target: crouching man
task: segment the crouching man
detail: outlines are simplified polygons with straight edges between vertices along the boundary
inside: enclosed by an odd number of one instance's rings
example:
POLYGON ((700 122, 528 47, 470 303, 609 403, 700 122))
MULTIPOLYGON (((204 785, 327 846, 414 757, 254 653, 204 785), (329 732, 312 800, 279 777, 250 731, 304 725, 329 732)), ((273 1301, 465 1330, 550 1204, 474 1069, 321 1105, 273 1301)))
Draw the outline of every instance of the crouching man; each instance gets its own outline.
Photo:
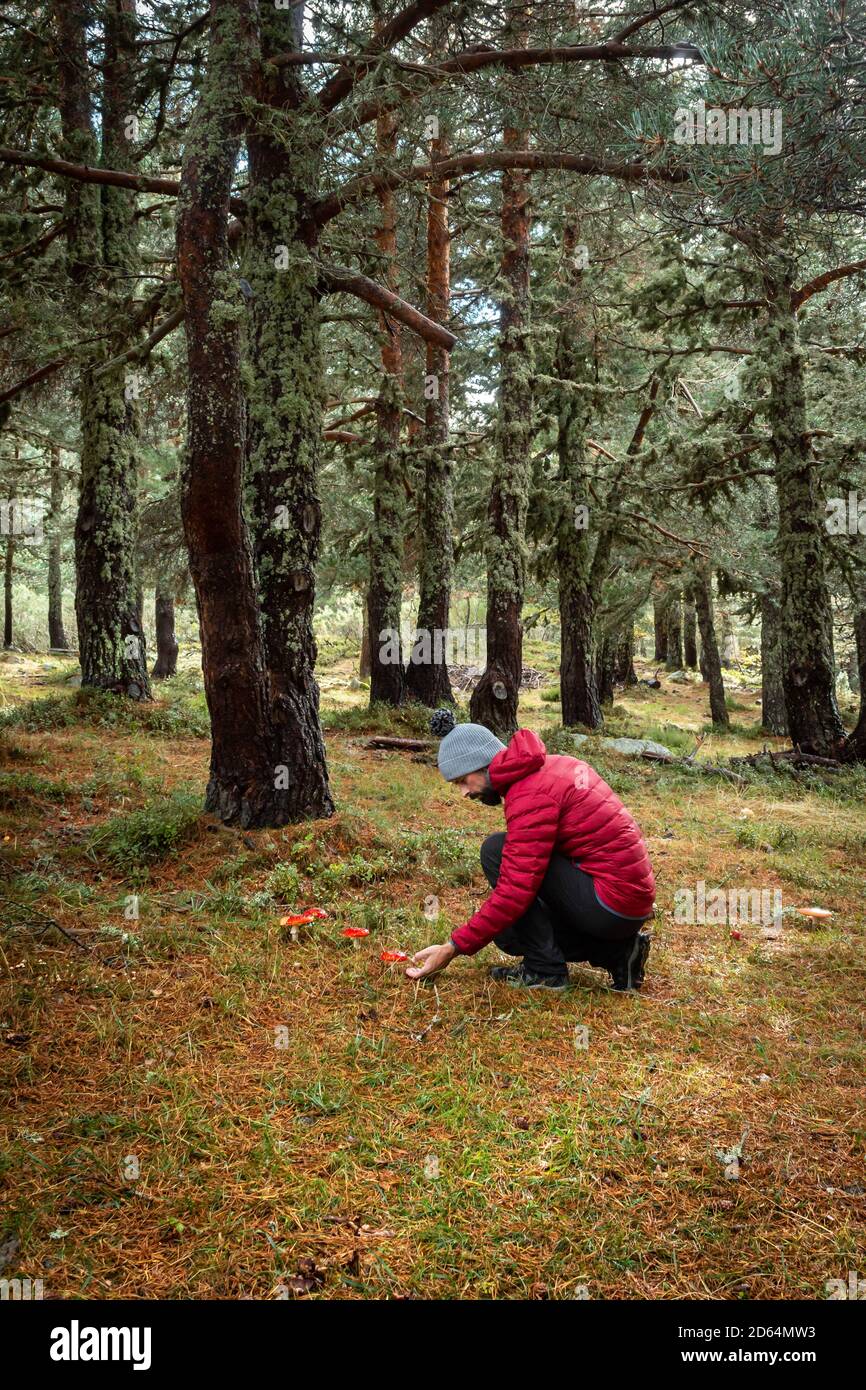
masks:
POLYGON ((452 933, 450 941, 418 951, 406 973, 413 980, 438 974, 458 955, 473 955, 492 941, 507 954, 521 958, 517 965, 493 967, 491 977, 512 986, 561 990, 568 986, 568 961, 583 961, 609 970, 615 990, 641 989, 651 937, 639 929, 653 915, 655 882, 645 843, 636 822, 608 784, 588 764, 567 755, 548 755, 543 741, 531 730, 518 729, 507 747, 483 725, 459 724, 442 739, 438 755, 439 771, 465 796, 493 805, 503 802, 507 832, 491 835, 481 844, 481 864, 493 891, 471 919, 452 933))

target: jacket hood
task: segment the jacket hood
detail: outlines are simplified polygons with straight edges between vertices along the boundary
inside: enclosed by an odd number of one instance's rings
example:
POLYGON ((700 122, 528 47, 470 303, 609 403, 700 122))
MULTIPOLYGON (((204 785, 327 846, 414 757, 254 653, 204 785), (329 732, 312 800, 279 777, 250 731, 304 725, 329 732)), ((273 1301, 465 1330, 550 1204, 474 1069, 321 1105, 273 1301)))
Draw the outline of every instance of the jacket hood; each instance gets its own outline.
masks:
POLYGON ((491 785, 497 790, 504 790, 513 783, 541 769, 548 754, 545 745, 536 733, 528 729, 518 729, 506 749, 495 756, 489 766, 488 773, 491 785))

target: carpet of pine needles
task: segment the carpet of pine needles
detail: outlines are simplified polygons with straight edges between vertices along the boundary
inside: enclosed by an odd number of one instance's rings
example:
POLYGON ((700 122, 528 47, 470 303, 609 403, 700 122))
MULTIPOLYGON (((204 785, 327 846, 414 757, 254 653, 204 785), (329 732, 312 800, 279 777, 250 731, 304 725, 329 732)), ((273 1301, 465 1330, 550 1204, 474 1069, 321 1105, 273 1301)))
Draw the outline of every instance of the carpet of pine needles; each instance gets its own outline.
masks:
MULTIPOLYGON (((501 811, 461 802, 428 763, 363 747, 363 731, 335 728, 326 735, 339 811, 332 821, 259 833, 224 828, 188 808, 205 784, 209 749, 205 738, 83 721, 56 728, 7 727, 1 735, 0 1064, 4 1094, 0 1124, 0 1276, 40 1278, 54 1298, 823 1298, 827 1280, 866 1273, 864 823, 862 801, 797 780, 735 784, 616 759, 601 764, 643 825, 658 877, 657 913, 646 987, 639 996, 612 993, 604 974, 576 965, 569 994, 541 998, 490 984, 495 949, 455 963, 435 987, 411 985, 381 949, 418 950, 466 919, 487 891, 476 862, 480 839, 501 826, 501 811), (787 909, 776 937, 759 924, 690 924, 674 917, 674 893, 703 879, 709 886, 781 888, 785 909, 819 904, 835 914, 822 925, 787 909), (134 815, 181 806, 175 840, 148 854, 134 815), (315 902, 330 914, 292 939, 279 917, 315 902), (425 920, 424 899, 437 895, 440 921, 425 920), (353 924, 371 932, 357 943, 341 935, 353 924), (737 1175, 725 1157, 740 1146, 737 1175)), ((703 688, 666 685, 660 694, 621 697, 635 721, 697 732, 708 718, 703 688)), ((61 668, 36 660, 3 666, 0 690, 6 709, 38 696, 75 699, 61 668)), ((699 755, 710 760, 761 746, 743 723, 729 737, 709 736, 699 755)), ((558 721, 558 707, 532 692, 523 720, 542 731, 558 721)), ((323 708, 360 708, 337 668, 323 708)), ((193 682, 178 680, 180 703, 202 699, 193 682)), ((759 717, 747 687, 738 720, 759 717)))

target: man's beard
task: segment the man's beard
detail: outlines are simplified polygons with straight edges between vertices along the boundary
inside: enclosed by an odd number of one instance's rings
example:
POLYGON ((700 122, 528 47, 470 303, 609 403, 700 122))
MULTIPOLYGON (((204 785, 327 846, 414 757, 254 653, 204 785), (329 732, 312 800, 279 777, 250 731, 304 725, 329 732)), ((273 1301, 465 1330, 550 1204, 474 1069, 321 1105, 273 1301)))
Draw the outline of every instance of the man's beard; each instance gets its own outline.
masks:
POLYGON ((470 799, 476 799, 488 806, 495 806, 501 804, 502 797, 492 786, 488 786, 478 792, 470 794, 470 799))

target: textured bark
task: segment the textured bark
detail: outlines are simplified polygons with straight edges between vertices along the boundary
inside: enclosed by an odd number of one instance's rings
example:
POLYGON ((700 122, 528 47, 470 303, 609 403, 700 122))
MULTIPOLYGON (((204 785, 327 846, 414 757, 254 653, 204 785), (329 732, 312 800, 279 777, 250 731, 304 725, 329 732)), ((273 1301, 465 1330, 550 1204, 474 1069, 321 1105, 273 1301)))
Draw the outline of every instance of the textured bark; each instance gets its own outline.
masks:
POLYGON ((721 661, 724 669, 732 668, 739 659, 739 644, 734 630, 732 617, 729 608, 722 608, 719 614, 719 632, 721 661))
POLYGON ((683 654, 685 667, 691 670, 696 669, 698 664, 697 643, 697 633, 696 614, 693 602, 686 596, 684 602, 683 625, 683 654))
POLYGON ((365 595, 362 602, 362 627, 361 646, 359 660, 359 677, 363 679, 371 676, 371 649, 368 607, 365 595))
POLYGON ((727 728, 730 722, 726 704, 721 664, 714 623, 711 578, 707 565, 700 565, 696 567, 691 593, 695 606, 701 641, 702 656, 710 688, 710 707, 712 723, 717 726, 727 728))
POLYGON ((54 649, 66 649, 68 645, 63 622, 60 519, 62 507, 63 481, 60 460, 60 449, 52 445, 50 456, 50 504, 47 522, 48 552, 48 568, 47 581, 49 646, 54 649))
POLYGON ((659 662, 665 662, 667 658, 668 625, 667 620, 667 595, 662 589, 653 592, 654 649, 654 661, 659 662))
MULTIPOLYGON (((585 439, 590 413, 588 391, 559 387, 557 450, 560 482, 563 492, 556 544, 561 641, 560 680, 563 725, 599 728, 603 722, 594 661, 595 592, 592 581, 591 525, 582 524, 591 517, 591 499, 588 489, 588 464, 585 439)), ((562 312, 556 348, 556 374, 561 382, 587 387, 593 374, 588 344, 577 315, 573 312, 562 312)), ((565 230, 563 248, 567 299, 573 303, 579 294, 582 270, 575 264, 577 229, 571 224, 565 230)))
POLYGON ((560 581, 559 606, 561 629, 560 687, 561 693, 563 726, 570 727, 580 724, 590 728, 600 728, 603 722, 594 661, 594 599, 588 583, 580 584, 580 573, 572 565, 565 585, 560 581))
MULTIPOLYGON (((311 244, 306 240, 305 213, 318 176, 319 156, 307 133, 295 141, 274 138, 273 130, 290 129, 298 99, 294 74, 265 68, 251 78, 251 90, 263 106, 278 114, 273 124, 263 117, 252 124, 247 138, 250 178, 243 273, 252 291, 249 313, 249 437, 245 494, 254 547, 276 764, 282 769, 278 819, 294 821, 333 814, 319 710, 313 613, 321 521, 318 475, 322 427, 322 384, 324 377, 320 343, 320 290, 311 244)), ((285 44, 285 14, 260 6, 262 59, 285 44)))
POLYGON ((613 703, 617 657, 618 638, 613 634, 605 634, 598 645, 595 677, 599 701, 602 706, 609 706, 613 703))
POLYGON ((113 373, 101 378, 86 377, 81 384, 82 421, 81 478, 75 532, 76 578, 76 618, 83 685, 106 689, 141 700, 150 698, 144 634, 138 613, 134 567, 136 459, 132 418, 134 407, 123 399, 123 380, 113 373))
POLYGON ((826 536, 808 429, 803 357, 793 303, 795 262, 776 246, 763 250, 768 316, 760 349, 770 380, 768 416, 775 467, 779 517, 777 548, 781 586, 783 673, 785 700, 792 742, 806 752, 833 757, 846 736, 836 701, 831 604, 825 571, 826 536))
MULTIPOLYGON (((404 467, 400 444, 402 416, 402 350, 400 325, 379 313, 382 377, 376 404, 377 425, 374 445, 373 520, 370 536, 370 572, 368 594, 368 616, 371 638, 371 670, 370 703, 401 704, 406 690, 400 634, 403 569, 405 491, 403 483, 404 467)), ((397 212, 394 192, 388 188, 380 193, 380 223, 375 236, 382 260, 385 288, 397 291, 397 212)), ((382 160, 393 159, 396 154, 398 119, 395 113, 385 113, 377 120, 377 152, 382 160)))
POLYGON ((4 649, 10 649, 13 645, 13 599, 12 586, 15 550, 15 537, 10 533, 6 538, 5 547, 4 574, 4 636, 3 641, 4 649))
POLYGON ((205 690, 212 726, 212 750, 206 808, 245 826, 278 825, 287 819, 282 793, 274 787, 278 777, 251 547, 241 503, 245 441, 239 353, 239 323, 245 310, 236 275, 231 271, 228 232, 230 190, 239 147, 238 90, 242 77, 237 68, 252 47, 247 0, 214 0, 208 72, 188 130, 181 177, 177 234, 178 268, 185 310, 188 369, 188 445, 181 478, 181 509, 198 609, 205 690))
POLYGON ((666 651, 665 664, 667 671, 681 671, 684 664, 682 630, 682 611, 681 598, 678 592, 674 591, 669 594, 667 609, 666 634, 666 651))
MULTIPOLYGON (((99 374, 101 362, 114 357, 129 319, 138 259, 135 237, 134 192, 110 187, 68 192, 66 214, 71 223, 67 263, 74 301, 82 315, 92 320, 95 312, 107 341, 91 350, 83 365, 80 384, 81 432, 81 475, 75 532, 76 610, 82 683, 137 699, 150 699, 144 634, 136 612, 134 568, 138 431, 135 405, 122 367, 99 374)), ((58 0, 55 10, 59 41, 60 106, 64 145, 89 163, 100 162, 94 130, 89 92, 86 35, 90 7, 81 0, 58 0)), ((105 61, 101 120, 101 163, 109 167, 127 159, 123 132, 125 119, 134 108, 135 15, 132 0, 112 0, 105 6, 105 61)))
MULTIPOLYGON (((53 15, 57 36, 58 72, 58 98, 63 150, 74 162, 92 167, 99 164, 99 152, 93 125, 92 103, 88 82, 88 63, 86 32, 90 8, 86 0, 54 0, 53 15)), ((67 275, 73 287, 80 292, 79 303, 96 276, 101 259, 101 192, 100 187, 69 178, 64 185, 64 216, 67 226, 65 238, 67 275)))
MULTIPOLYGON (((515 731, 522 666, 522 611, 525 583, 525 529, 528 500, 533 407, 532 360, 530 341, 530 177, 522 170, 507 170, 502 176, 501 231, 503 249, 500 266, 500 380, 496 451, 488 510, 487 581, 487 666, 470 700, 470 717, 505 739, 515 731)), ((509 125, 504 130, 505 150, 527 150, 527 133, 509 125)), ((518 7, 511 23, 525 44, 527 18, 524 6, 518 7)))
POLYGON ((615 649, 614 676, 615 681, 627 687, 638 685, 638 678, 633 665, 634 647, 634 628, 633 623, 629 622, 622 631, 617 640, 615 649))
POLYGON ((699 669, 703 683, 708 684, 709 682, 709 673, 703 648, 701 644, 699 654, 699 669))
MULTIPOLYGON (((411 698, 431 707, 454 701, 447 669, 446 643, 437 644, 434 634, 448 630, 453 566, 453 500, 452 457, 448 446, 450 353, 442 347, 429 341, 426 345, 426 372, 424 444, 424 487, 420 512, 421 544, 419 587, 418 631, 430 634, 431 660, 423 662, 409 662, 406 671, 406 691, 411 698)), ((448 179, 432 178, 428 186, 427 223, 427 313, 431 319, 447 325, 450 315, 450 240, 448 214, 448 179)), ((440 131, 440 137, 431 142, 431 164, 449 154, 446 132, 440 131)))
POLYGON ((159 580, 156 585, 155 598, 156 657, 152 672, 154 678, 164 679, 175 675, 177 668, 178 646, 175 633, 175 619, 174 596, 172 589, 159 580))
POLYGON ((866 761, 866 582, 861 578, 851 584, 854 603, 853 625, 856 649, 856 661, 860 695, 860 705, 858 721, 851 733, 845 751, 848 758, 862 762, 866 761))
POLYGON ((767 732, 784 737, 788 732, 788 722, 785 704, 782 661, 781 624, 781 614, 779 602, 771 593, 763 593, 761 600, 761 664, 762 686, 762 726, 767 732))

